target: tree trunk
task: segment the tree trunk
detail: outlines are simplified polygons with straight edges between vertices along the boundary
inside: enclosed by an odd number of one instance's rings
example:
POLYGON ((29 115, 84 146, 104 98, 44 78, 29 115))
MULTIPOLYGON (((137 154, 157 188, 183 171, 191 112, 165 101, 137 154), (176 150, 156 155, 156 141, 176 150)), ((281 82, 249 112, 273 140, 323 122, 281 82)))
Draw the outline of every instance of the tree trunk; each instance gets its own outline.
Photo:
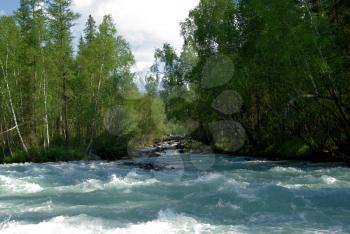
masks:
POLYGON ((49 125, 48 118, 47 101, 47 78, 45 72, 44 74, 44 84, 43 88, 44 92, 44 100, 45 116, 44 121, 46 133, 46 141, 45 145, 48 149, 50 146, 50 142, 49 125))
POLYGON ((0 60, 3 73, 3 76, 8 94, 8 97, 11 110, 13 118, 14 124, 15 122, 15 127, 19 137, 24 151, 28 154, 28 149, 24 141, 20 130, 18 125, 16 113, 15 112, 13 103, 12 98, 11 91, 9 87, 8 78, 7 80, 8 73, 7 69, 8 59, 8 52, 6 58, 5 67, 2 61, 1 62, 0 60))
POLYGON ((68 104, 67 87, 67 79, 66 74, 63 74, 63 80, 64 78, 63 85, 63 113, 64 129, 64 133, 65 141, 68 145, 70 136, 69 134, 68 117, 68 104))

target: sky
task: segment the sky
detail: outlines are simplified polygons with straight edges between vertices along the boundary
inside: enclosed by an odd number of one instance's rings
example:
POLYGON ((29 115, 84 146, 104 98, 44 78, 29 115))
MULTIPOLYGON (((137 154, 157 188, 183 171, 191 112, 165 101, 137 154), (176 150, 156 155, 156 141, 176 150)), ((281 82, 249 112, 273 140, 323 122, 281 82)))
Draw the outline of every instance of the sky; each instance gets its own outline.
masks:
MULTIPOLYGON (((153 64, 153 57, 155 49, 161 47, 165 41, 172 44, 179 52, 183 44, 183 40, 180 34, 180 22, 187 18, 188 12, 198 4, 199 0, 73 0, 73 4, 72 9, 82 15, 73 29, 76 43, 81 34, 88 16, 90 14, 100 23, 104 15, 111 14, 117 26, 118 32, 129 42, 137 63, 133 69, 136 72, 142 72, 147 71, 149 67, 153 64)), ((9 14, 19 6, 19 0, 0 0, 0 15, 9 14)))

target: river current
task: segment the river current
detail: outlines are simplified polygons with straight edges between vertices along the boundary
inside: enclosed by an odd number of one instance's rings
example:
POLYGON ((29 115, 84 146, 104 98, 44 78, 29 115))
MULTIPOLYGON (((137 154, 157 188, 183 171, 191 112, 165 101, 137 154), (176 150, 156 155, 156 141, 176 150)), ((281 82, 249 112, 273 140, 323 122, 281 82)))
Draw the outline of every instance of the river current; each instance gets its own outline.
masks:
POLYGON ((138 233, 158 233, 162 234, 177 233, 350 233, 350 168, 342 164, 315 164, 303 162, 290 162, 286 161, 274 162, 244 157, 230 157, 212 154, 202 155, 187 154, 181 155, 172 150, 159 158, 141 158, 130 162, 143 163, 151 163, 162 167, 160 171, 150 171, 125 165, 126 161, 110 162, 101 161, 57 163, 0 165, 0 234, 53 233, 57 234, 138 233))

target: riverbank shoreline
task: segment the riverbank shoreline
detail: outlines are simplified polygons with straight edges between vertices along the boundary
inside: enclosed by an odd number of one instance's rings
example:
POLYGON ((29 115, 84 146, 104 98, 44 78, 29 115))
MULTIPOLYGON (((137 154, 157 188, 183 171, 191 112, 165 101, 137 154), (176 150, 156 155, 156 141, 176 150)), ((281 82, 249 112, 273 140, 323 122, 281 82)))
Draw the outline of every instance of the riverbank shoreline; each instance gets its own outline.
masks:
POLYGON ((317 163, 343 163, 350 164, 350 160, 345 157, 336 157, 325 154, 327 153, 321 154, 311 153, 303 156, 297 155, 294 156, 282 154, 276 150, 258 150, 251 147, 244 147, 239 151, 235 153, 231 152, 225 152, 204 144, 189 137, 177 136, 168 136, 161 139, 155 140, 154 143, 146 147, 128 148, 127 153, 118 157, 113 160, 105 159, 94 152, 86 153, 82 147, 74 146, 54 146, 48 150, 42 149, 34 149, 30 150, 28 155, 24 152, 17 152, 11 156, 7 156, 0 161, 0 164, 23 163, 36 163, 59 162, 82 161, 100 161, 98 160, 115 161, 146 157, 161 157, 166 151, 175 150, 182 154, 188 154, 192 153, 197 154, 206 154, 211 153, 225 155, 231 157, 247 157, 272 161, 295 161, 317 163))

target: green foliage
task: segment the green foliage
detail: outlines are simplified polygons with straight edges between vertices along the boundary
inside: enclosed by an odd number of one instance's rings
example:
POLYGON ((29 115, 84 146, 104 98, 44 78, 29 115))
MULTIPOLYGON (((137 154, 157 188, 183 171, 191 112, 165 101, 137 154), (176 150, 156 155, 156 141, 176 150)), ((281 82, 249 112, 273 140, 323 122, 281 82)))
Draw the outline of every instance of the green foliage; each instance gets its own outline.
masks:
MULTIPOLYGON (((77 56, 73 55, 72 34, 72 28, 79 15, 73 12, 71 8, 72 0, 56 0, 44 1, 22 0, 20 7, 14 16, 0 17, 0 58, 1 62, 0 91, 0 134, 2 157, 13 152, 13 157, 6 157, 6 162, 27 161, 52 161, 84 158, 85 152, 94 152, 93 147, 97 145, 95 140, 101 141, 109 127, 106 121, 117 107, 123 106, 126 111, 123 116, 124 123, 114 118, 114 123, 122 123, 128 135, 139 125, 139 116, 135 109, 135 103, 128 100, 135 100, 141 97, 134 83, 131 68, 135 62, 128 43, 119 35, 110 15, 105 16, 101 24, 97 26, 95 20, 90 16, 80 41, 77 56), (21 147, 25 152, 28 147, 29 153, 20 153, 21 147), (74 145, 80 149, 76 151, 70 145, 74 145)), ((113 142, 113 147, 125 147, 127 143, 119 142, 113 142)))
POLYGON ((165 127, 167 135, 183 136, 187 135, 188 131, 188 127, 180 121, 166 121, 166 127, 165 127))
MULTIPOLYGON (((272 146, 272 152, 290 157, 303 156, 308 155, 310 151, 316 154, 320 152, 348 157, 348 147, 343 147, 350 142, 349 76, 349 48, 344 43, 348 37, 349 21, 345 21, 349 14, 349 5, 330 1, 301 1, 257 0, 241 1, 219 0, 201 0, 198 6, 190 12, 189 16, 182 24, 182 33, 186 42, 183 51, 179 57, 170 45, 166 44, 155 53, 156 62, 154 71, 165 79, 164 91, 161 96, 164 101, 168 120, 179 120, 179 116, 199 122, 199 127, 192 135, 202 141, 216 145, 215 135, 209 126, 215 122, 235 119, 245 127, 250 147, 244 147, 245 151, 256 152, 272 146), (242 98, 243 105, 240 113, 222 113, 223 108, 215 106, 219 96, 226 106, 233 106, 235 99, 225 94, 229 91, 239 92, 242 98), (190 105, 191 111, 187 112, 187 103, 173 98, 174 91, 182 90, 194 94, 190 105)), ((226 139, 232 141, 233 136, 226 139)))
POLYGON ((93 149, 92 153, 97 155, 102 158, 100 159, 107 160, 114 160, 121 159, 127 157, 128 153, 128 146, 130 138, 130 136, 129 135, 119 136, 114 135, 107 132, 105 132, 96 138, 94 142, 93 149))
POLYGON ((20 7, 13 16, 0 17, 0 138, 1 158, 12 153, 13 157, 6 157, 5 161, 40 161, 77 159, 85 156, 80 152, 94 152, 109 160, 120 158, 127 153, 128 145, 144 145, 168 133, 188 135, 218 148, 229 148, 234 152, 243 141, 249 144, 241 152, 265 151, 291 157, 306 156, 312 153, 349 158, 350 126, 350 89, 349 70, 350 46, 349 5, 344 1, 249 0, 245 1, 219 0, 201 0, 182 24, 182 34, 186 43, 179 54, 168 42, 155 52, 155 62, 146 78, 146 94, 140 94, 134 83, 132 69, 134 58, 127 41, 120 36, 111 16, 105 16, 99 26, 90 15, 80 42, 76 57, 73 50, 71 29, 79 15, 71 10, 72 0, 21 0, 20 7), (232 123, 238 121, 244 128, 248 139, 237 138, 231 127, 224 128, 220 125, 213 127, 213 123, 232 123), (69 145, 79 145, 77 152, 69 145), (28 153, 18 153, 22 148, 24 152, 30 149, 28 153))
POLYGON ((165 123, 166 119, 163 101, 159 97, 149 96, 151 95, 146 95, 140 99, 136 105, 137 110, 140 117, 138 127, 135 132, 136 136, 148 136, 148 142, 152 142, 153 140, 165 135, 166 131, 166 127, 165 123))
POLYGON ((264 150, 263 155, 270 156, 272 155, 287 159, 306 159, 313 155, 311 154, 313 153, 309 146, 307 146, 304 142, 297 138, 292 138, 278 145, 277 144, 271 145, 264 150))
MULTIPOLYGON (((122 103, 128 98, 125 94, 130 94, 136 89, 132 84, 132 77, 130 73, 131 66, 134 62, 133 56, 126 41, 121 37, 117 35, 117 31, 113 22, 111 16, 105 16, 98 30, 94 23, 94 19, 90 15, 85 30, 85 40, 81 40, 79 53, 77 59, 78 69, 74 87, 76 95, 76 121, 81 127, 86 128, 87 132, 86 138, 82 141, 87 142, 92 141, 96 137, 104 130, 106 118, 110 124, 113 121, 120 124, 117 119, 119 114, 125 120, 133 118, 125 118, 130 115, 130 109, 122 103), (121 105, 123 105, 123 110, 116 113, 121 105)), ((130 122, 124 122, 122 127, 127 128, 130 122)))
POLYGON ((48 149, 36 148, 30 149, 28 154, 22 151, 18 151, 11 156, 7 156, 3 158, 3 163, 20 163, 31 162, 38 163, 58 161, 74 161, 87 160, 91 160, 91 157, 84 152, 84 149, 71 146, 55 146, 48 149))

